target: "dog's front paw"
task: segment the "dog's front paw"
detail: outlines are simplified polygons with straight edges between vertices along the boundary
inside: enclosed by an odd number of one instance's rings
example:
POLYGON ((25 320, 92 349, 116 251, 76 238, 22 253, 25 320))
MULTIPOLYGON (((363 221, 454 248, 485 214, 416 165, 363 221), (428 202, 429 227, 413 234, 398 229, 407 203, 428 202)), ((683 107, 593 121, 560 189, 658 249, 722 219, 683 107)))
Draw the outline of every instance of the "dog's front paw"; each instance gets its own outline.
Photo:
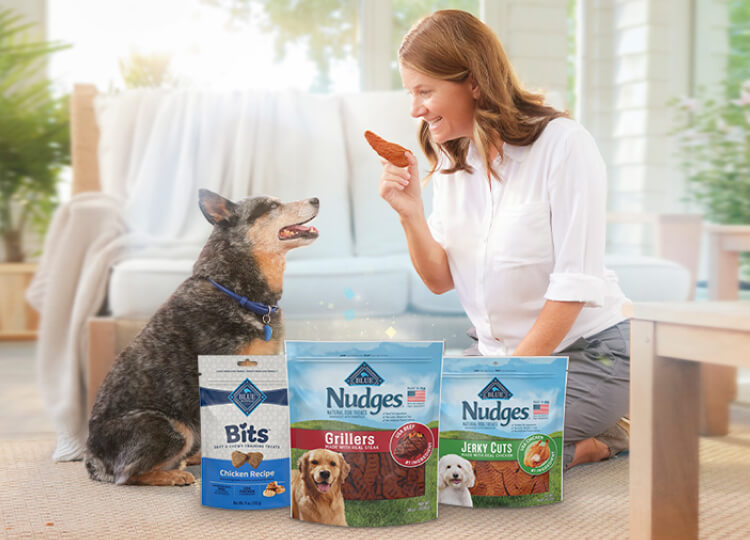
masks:
POLYGON ((195 484, 195 478, 190 472, 175 469, 173 470, 153 470, 138 476, 131 478, 128 482, 129 484, 140 485, 163 486, 183 486, 195 484))
POLYGON ((173 477, 173 481, 172 485, 179 486, 185 486, 194 484, 196 482, 195 478, 193 474, 187 471, 181 470, 177 470, 173 471, 169 471, 174 473, 173 477))

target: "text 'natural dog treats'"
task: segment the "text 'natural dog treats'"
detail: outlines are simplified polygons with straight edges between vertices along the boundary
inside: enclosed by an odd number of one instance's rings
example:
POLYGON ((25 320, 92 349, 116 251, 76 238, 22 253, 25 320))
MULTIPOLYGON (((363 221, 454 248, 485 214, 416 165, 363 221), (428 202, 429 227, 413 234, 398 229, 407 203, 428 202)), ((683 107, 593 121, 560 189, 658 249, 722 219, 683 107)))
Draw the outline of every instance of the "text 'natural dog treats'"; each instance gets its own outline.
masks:
POLYGON ((202 470, 202 503, 207 506, 235 509, 265 509, 289 506, 289 498, 285 486, 289 486, 289 438, 285 356, 199 356, 202 470))
POLYGON ((465 506, 487 507, 498 506, 523 507, 562 501, 562 463, 565 393, 567 373, 567 357, 507 358, 475 357, 445 357, 442 377, 439 454, 439 499, 441 503, 465 506))
POLYGON ((372 527, 422 522, 437 518, 437 455, 440 371, 443 346, 441 342, 313 342, 287 341, 290 399, 292 487, 292 517, 303 520, 336 525, 372 527))

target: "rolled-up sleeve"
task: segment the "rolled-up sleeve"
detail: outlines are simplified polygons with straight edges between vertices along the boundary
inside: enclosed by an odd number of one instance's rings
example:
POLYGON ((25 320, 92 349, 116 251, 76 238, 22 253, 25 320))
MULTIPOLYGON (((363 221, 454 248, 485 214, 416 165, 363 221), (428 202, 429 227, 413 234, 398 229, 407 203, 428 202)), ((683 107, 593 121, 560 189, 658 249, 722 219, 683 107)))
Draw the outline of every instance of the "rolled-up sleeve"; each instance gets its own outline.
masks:
POLYGON ((603 305, 605 296, 604 259, 606 224, 606 192, 607 188, 606 167, 593 138, 585 129, 579 128, 570 134, 565 141, 561 160, 553 166, 548 185, 550 201, 552 238, 555 261, 545 296, 547 300, 583 302, 589 307, 599 307, 603 305))

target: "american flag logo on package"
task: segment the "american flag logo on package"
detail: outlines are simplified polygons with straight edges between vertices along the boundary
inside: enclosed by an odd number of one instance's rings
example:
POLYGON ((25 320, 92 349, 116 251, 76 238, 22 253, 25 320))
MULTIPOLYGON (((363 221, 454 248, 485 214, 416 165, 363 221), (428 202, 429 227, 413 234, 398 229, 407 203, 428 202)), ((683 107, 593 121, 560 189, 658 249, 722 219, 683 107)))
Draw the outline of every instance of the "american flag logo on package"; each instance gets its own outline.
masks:
POLYGON ((425 404, 426 396, 426 391, 423 387, 418 389, 407 389, 407 404, 418 405, 422 406, 425 404))
POLYGON ((549 404, 548 400, 543 402, 535 403, 533 405, 533 416, 536 418, 543 418, 549 416, 549 404))

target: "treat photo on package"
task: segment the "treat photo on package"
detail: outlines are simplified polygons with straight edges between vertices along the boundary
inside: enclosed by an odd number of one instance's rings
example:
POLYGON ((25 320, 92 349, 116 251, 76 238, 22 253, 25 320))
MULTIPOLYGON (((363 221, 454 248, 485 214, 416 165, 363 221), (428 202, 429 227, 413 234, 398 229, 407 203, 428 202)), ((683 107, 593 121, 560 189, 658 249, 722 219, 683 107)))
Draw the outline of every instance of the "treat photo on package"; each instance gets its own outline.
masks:
POLYGON ((529 507, 562 501, 563 493, 562 456, 567 357, 494 358, 490 357, 445 357, 443 365, 441 399, 439 447, 439 503, 469 507, 529 507))
POLYGON ((267 509, 289 506, 289 438, 285 356, 281 355, 261 356, 199 356, 199 365, 201 428, 202 476, 202 503, 206 506, 233 509, 267 509))
POLYGON ((287 341, 291 454, 291 516, 296 519, 332 525, 359 527, 391 526, 428 521, 437 518, 437 454, 442 342, 319 342, 287 341))

